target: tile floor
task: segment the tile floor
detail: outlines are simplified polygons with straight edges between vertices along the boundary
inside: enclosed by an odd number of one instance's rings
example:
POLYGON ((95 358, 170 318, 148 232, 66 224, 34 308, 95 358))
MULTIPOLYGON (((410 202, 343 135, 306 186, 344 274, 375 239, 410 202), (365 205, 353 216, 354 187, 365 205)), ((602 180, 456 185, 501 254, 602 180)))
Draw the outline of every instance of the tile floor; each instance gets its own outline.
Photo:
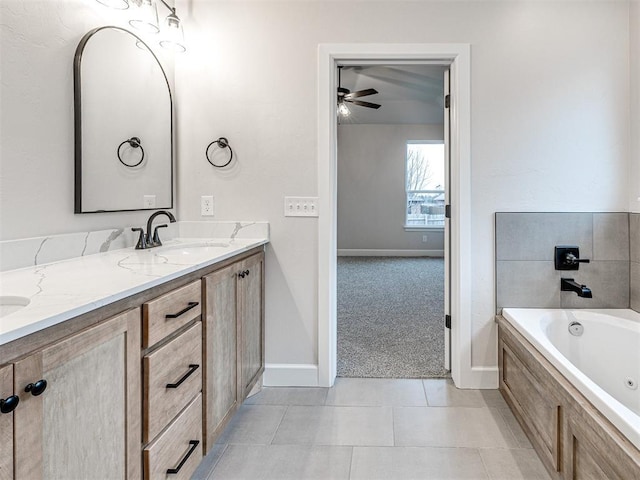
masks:
POLYGON ((546 480, 550 478, 513 415, 497 390, 457 390, 449 379, 414 380, 338 378, 333 388, 266 388, 246 401, 193 476, 192 480, 341 480, 480 479, 529 480, 546 480))

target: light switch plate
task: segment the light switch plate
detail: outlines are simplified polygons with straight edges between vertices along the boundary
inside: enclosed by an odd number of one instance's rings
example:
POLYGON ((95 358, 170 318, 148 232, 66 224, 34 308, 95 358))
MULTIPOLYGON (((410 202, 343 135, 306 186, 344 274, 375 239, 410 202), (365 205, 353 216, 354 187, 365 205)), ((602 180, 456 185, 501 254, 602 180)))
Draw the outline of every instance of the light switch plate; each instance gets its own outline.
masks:
POLYGON ((318 197, 284 197, 284 215, 287 217, 318 217, 318 197))

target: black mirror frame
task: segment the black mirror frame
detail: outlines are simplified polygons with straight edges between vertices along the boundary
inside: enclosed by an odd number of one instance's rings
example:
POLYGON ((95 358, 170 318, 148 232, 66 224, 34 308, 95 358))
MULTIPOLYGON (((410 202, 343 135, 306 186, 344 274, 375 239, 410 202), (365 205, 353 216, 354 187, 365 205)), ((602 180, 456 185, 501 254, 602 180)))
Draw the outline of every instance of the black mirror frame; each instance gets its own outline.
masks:
POLYGON ((103 26, 91 30, 81 39, 75 52, 73 64, 74 94, 74 133, 75 137, 74 154, 74 214, 81 214, 134 211, 157 210, 161 208, 174 209, 174 153, 173 102, 171 89, 168 79, 160 61, 150 47, 138 36, 126 29, 115 26, 103 26), (131 209, 109 210, 82 211, 82 125, 81 102, 81 61, 85 45, 94 34, 105 29, 112 29, 124 32, 132 36, 147 48, 157 63, 164 77, 169 95, 170 107, 170 150, 171 199, 170 206, 166 207, 140 208, 131 209))

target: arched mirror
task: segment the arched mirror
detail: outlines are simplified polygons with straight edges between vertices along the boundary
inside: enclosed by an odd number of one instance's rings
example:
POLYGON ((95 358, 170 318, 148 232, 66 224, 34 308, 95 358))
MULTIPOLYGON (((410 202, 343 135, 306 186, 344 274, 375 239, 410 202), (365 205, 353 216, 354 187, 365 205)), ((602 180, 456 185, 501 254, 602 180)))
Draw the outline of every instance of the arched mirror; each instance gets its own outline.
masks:
POLYGON ((166 74, 156 56, 142 40, 127 30, 116 27, 101 27, 88 32, 79 43, 74 61, 75 145, 75 213, 88 213, 173 208, 173 157, 172 98, 166 74))

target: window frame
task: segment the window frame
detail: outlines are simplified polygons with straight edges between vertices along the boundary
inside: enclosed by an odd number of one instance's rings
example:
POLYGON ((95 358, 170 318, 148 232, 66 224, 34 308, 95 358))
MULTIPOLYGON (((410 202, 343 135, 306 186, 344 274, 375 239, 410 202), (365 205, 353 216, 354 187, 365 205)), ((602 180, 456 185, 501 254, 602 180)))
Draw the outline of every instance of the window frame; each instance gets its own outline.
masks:
MULTIPOLYGON (((436 189, 424 190, 408 190, 408 149, 409 145, 443 145, 446 149, 445 140, 408 140, 405 142, 404 175, 404 188, 405 192, 404 209, 404 214, 403 227, 405 231, 444 231, 444 224, 441 226, 417 225, 411 225, 407 224, 408 216, 407 207, 410 193, 441 193, 445 196, 446 186, 446 177, 444 180, 445 186, 440 190, 436 189)), ((446 162, 446 155, 443 161, 446 162)))

